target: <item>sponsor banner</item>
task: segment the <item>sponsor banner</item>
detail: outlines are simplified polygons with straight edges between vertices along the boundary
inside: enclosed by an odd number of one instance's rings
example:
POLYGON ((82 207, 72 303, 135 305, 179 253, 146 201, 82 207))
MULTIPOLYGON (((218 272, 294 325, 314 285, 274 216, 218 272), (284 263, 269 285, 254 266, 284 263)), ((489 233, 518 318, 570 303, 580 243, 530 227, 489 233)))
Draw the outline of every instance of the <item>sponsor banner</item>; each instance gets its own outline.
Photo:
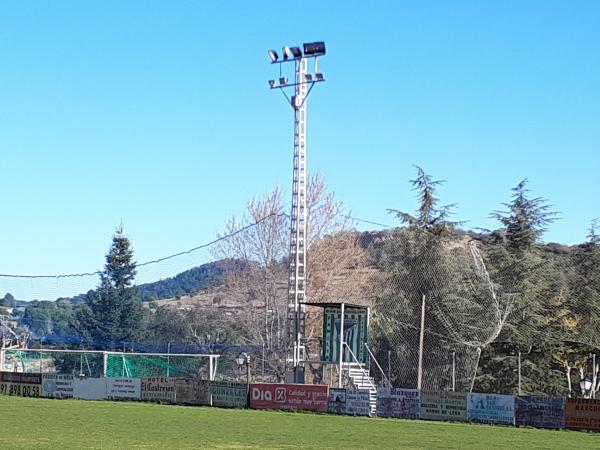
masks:
POLYGON ((470 421, 480 423, 501 424, 514 425, 514 396, 508 395, 470 393, 468 397, 468 416, 470 421))
POLYGON ((138 378, 107 378, 106 393, 108 399, 115 400, 125 399, 140 400, 141 396, 141 380, 138 378))
POLYGON ((416 419, 420 417, 420 392, 415 389, 391 388, 377 388, 377 415, 381 417, 410 418, 416 419))
POLYGON ((346 390, 337 388, 330 388, 329 393, 328 412, 336 414, 346 414, 346 390))
POLYGON ((565 425, 565 399, 561 397, 545 397, 519 396, 515 398, 515 424, 535 427, 540 428, 563 428, 565 425))
POLYGON ((28 373, 6 372, 2 372, 0 380, 4 382, 14 383, 21 384, 42 384, 42 375, 38 373, 28 373))
POLYGON ((566 427, 571 429, 580 430, 600 431, 600 400, 576 398, 568 398, 566 401, 565 416, 566 427))
POLYGON ((368 390, 352 389, 348 389, 346 392, 346 414, 355 415, 360 415, 369 416, 371 411, 370 410, 370 393, 368 390))
POLYGON ((180 404, 199 405, 210 405, 210 381, 206 380, 192 379, 185 379, 177 378, 175 381, 175 385, 176 403, 180 404))
POLYGON ((106 394, 107 379, 103 378, 73 378, 73 397, 76 398, 90 400, 97 400, 106 399, 107 395, 106 394))
POLYGON ((329 388, 329 397, 328 410, 330 413, 354 415, 370 415, 370 393, 368 390, 350 389, 341 389, 329 388))
POLYGON ((22 383, 18 383, 2 381, 0 384, 0 395, 5 395, 27 397, 37 397, 41 396, 41 384, 22 383))
POLYGON ((210 390, 212 398, 212 405, 219 407, 244 408, 247 407, 248 387, 246 383, 226 382, 222 382, 212 382, 210 386, 210 390))
POLYGON ((274 384, 259 383, 250 385, 250 407, 260 409, 304 410, 328 412, 328 386, 324 385, 281 384, 274 384))
POLYGON ((445 421, 467 421, 467 394, 454 392, 433 392, 421 391, 421 404, 420 411, 421 419, 445 421))
POLYGON ((51 374, 44 374, 42 377, 42 396, 49 398, 69 398, 73 397, 74 390, 73 383, 74 378, 73 375, 51 374))
POLYGON ((163 402, 173 403, 176 401, 175 384, 174 378, 158 377, 148 377, 144 378, 141 378, 141 399, 146 401, 163 402))

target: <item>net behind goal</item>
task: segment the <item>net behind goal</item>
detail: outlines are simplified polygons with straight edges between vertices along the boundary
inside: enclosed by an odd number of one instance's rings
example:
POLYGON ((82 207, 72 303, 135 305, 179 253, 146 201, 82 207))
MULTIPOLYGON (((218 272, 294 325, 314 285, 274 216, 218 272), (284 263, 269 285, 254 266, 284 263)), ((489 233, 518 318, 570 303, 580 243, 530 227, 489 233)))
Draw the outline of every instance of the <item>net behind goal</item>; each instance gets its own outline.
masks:
POLYGON ((65 374, 90 377, 129 377, 133 378, 148 377, 198 377, 206 379, 213 379, 216 372, 219 355, 195 354, 134 353, 81 350, 24 349, 3 350, 0 370, 9 372, 65 374))

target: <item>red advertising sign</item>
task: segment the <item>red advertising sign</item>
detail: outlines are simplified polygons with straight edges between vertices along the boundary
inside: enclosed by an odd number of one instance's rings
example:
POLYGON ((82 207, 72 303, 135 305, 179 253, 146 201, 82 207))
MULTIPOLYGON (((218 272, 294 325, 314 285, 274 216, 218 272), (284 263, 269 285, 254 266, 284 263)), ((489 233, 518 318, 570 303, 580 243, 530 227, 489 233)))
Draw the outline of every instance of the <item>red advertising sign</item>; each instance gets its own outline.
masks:
POLYGON ((250 407, 257 409, 305 410, 327 412, 328 410, 328 386, 324 385, 281 384, 267 384, 259 383, 250 385, 250 407))

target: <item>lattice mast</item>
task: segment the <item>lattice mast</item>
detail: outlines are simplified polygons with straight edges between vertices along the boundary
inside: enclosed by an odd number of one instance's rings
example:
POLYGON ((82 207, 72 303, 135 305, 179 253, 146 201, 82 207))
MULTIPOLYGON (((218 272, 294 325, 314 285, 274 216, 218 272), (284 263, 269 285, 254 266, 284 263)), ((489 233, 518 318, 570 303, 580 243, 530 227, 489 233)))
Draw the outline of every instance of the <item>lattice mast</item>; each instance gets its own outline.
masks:
POLYGON ((302 306, 306 298, 307 250, 307 159, 307 128, 308 96, 316 82, 324 82, 324 76, 318 69, 317 58, 325 54, 325 46, 323 42, 304 44, 304 52, 298 47, 284 47, 281 61, 274 49, 268 52, 273 64, 279 64, 279 80, 269 80, 270 89, 280 89, 294 110, 294 145, 293 168, 292 199, 290 231, 288 310, 289 338, 293 351, 291 359, 294 369, 294 381, 299 383, 299 365, 303 358, 304 348, 302 341, 304 330, 304 312, 302 306), (288 78, 282 75, 282 65, 286 62, 294 62, 294 83, 288 84, 288 78), (314 61, 314 73, 309 72, 309 58, 314 61), (294 94, 290 97, 286 91, 293 89, 294 94))

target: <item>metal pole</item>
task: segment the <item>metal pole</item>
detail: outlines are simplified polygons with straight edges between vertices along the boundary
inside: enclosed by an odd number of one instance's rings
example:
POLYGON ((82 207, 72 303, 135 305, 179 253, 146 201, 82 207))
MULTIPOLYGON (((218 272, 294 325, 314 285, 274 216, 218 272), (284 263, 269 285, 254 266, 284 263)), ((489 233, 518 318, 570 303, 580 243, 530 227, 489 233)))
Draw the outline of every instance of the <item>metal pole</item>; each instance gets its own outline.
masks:
POLYGON ((343 363, 344 341, 344 325, 345 307, 345 303, 342 303, 341 306, 340 330, 340 334, 339 357, 339 363, 338 384, 338 388, 342 388, 342 367, 343 363))
POLYGON ((592 385, 591 398, 594 399, 596 398, 596 392, 597 376, 596 359, 596 355, 594 352, 592 355, 592 385))
POLYGON ((521 351, 519 351, 518 354, 518 395, 522 395, 522 388, 521 369, 521 351))
POLYGON ((265 345, 263 341, 262 346, 262 359, 261 376, 263 377, 263 381, 264 381, 265 371, 265 345))
POLYGON ((103 354, 103 377, 106 377, 107 375, 108 356, 107 352, 102 352, 103 354))
POLYGON ((247 374, 246 372, 247 383, 248 389, 251 381, 251 373, 250 360, 250 356, 248 355, 247 354, 246 358, 247 374))
POLYGON ((454 350, 452 353, 452 391, 455 392, 456 384, 456 353, 454 350))
POLYGON ((169 342, 167 347, 168 353, 167 351, 168 356, 167 357, 167 365, 166 376, 169 377, 170 375, 170 342, 169 342))
POLYGON ((213 358, 211 355, 209 358, 209 380, 212 381, 213 381, 214 377, 213 376, 213 358))
MULTIPOLYGON (((5 369, 5 350, 4 348, 0 348, 0 371, 4 371, 5 369)), ((4 344, 3 342, 2 344, 4 344)))
POLYGON ((419 342, 419 353, 418 368, 417 389, 420 390, 422 389, 423 367, 423 356, 424 338, 425 316, 425 303, 426 297, 424 293, 422 296, 421 319, 420 333, 419 342))
POLYGON ((392 387, 391 378, 391 350, 388 350, 388 365, 387 369, 388 375, 388 382, 390 386, 388 387, 392 387))

